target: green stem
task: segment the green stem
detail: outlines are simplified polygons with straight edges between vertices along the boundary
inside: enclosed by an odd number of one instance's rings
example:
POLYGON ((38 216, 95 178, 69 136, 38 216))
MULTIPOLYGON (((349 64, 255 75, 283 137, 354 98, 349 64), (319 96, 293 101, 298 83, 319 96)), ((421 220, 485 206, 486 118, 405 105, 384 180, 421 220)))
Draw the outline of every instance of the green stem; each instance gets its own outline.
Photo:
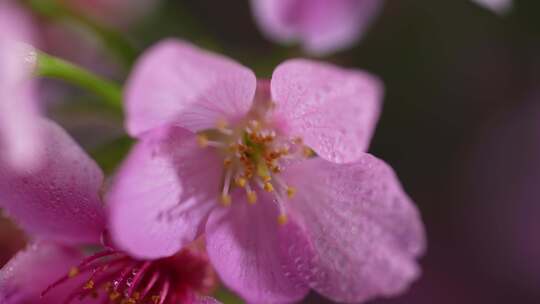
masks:
POLYGON ((26 4, 34 11, 47 18, 54 20, 58 20, 70 22, 81 26, 91 31, 113 55, 124 63, 126 67, 130 67, 133 63, 137 55, 137 51, 127 39, 121 34, 112 29, 94 22, 93 20, 56 1, 44 0, 26 0, 26 4))
POLYGON ((122 107, 122 94, 120 86, 114 83, 104 79, 78 66, 61 59, 49 55, 42 52, 38 52, 37 60, 36 75, 38 76, 62 80, 88 90, 101 97, 104 103, 116 111, 121 113, 122 107))

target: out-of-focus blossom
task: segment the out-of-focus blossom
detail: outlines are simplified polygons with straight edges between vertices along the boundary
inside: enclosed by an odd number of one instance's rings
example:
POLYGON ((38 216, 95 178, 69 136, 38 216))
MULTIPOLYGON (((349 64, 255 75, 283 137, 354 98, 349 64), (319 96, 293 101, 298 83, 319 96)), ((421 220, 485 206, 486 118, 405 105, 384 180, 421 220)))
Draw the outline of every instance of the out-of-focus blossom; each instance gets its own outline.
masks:
POLYGON ((22 169, 34 165, 40 156, 35 152, 39 150, 40 140, 32 120, 38 111, 34 96, 35 90, 33 84, 26 81, 33 69, 35 62, 35 53, 26 43, 33 41, 33 33, 27 16, 10 1, 2 1, 0 5, 0 159, 8 159, 12 166, 22 169))
POLYGON ((307 52, 317 55, 323 55, 352 46, 362 36, 379 12, 383 4, 383 0, 252 0, 252 7, 254 16, 264 34, 270 39, 283 43, 300 43, 307 52))
POLYGON ((423 227, 417 210, 403 190, 393 170, 381 160, 365 153, 378 117, 383 88, 379 81, 367 73, 307 60, 290 60, 277 67, 270 82, 257 80, 250 70, 228 59, 199 49, 183 42, 170 40, 160 43, 143 56, 130 79, 126 91, 127 130, 140 140, 120 170, 106 199, 111 209, 111 236, 121 248, 140 258, 169 257, 206 230, 208 254, 222 280, 251 303, 285 303, 302 299, 310 288, 336 301, 359 302, 378 296, 392 296, 403 292, 420 274, 415 260, 424 250, 425 243, 423 227))
POLYGON ((472 0, 475 2, 480 5, 497 13, 506 13, 511 10, 513 2, 512 0, 472 0))
POLYGON ((88 298, 84 303, 113 303, 131 300, 135 303, 146 303, 152 299, 153 303, 171 304, 180 301, 184 303, 215 303, 215 301, 200 295, 212 286, 212 276, 206 256, 189 248, 179 252, 166 259, 144 260, 136 259, 114 249, 114 245, 106 242, 105 249, 85 259, 77 244, 99 244, 105 228, 105 213, 99 196, 104 176, 95 162, 89 158, 63 130, 52 122, 42 119, 36 119, 35 123, 47 140, 39 167, 24 172, 13 170, 4 162, 0 162, 0 205, 31 237, 48 240, 35 242, 26 250, 18 254, 0 270, 0 303, 7 304, 38 303, 62 303, 66 300, 88 298), (67 274, 58 281, 52 282, 63 274, 67 274))
POLYGON ((204 252, 199 251, 194 248, 187 248, 168 258, 155 260, 137 260, 123 253, 112 248, 107 248, 83 259, 76 267, 72 267, 59 279, 47 287, 41 294, 44 298, 58 287, 62 288, 73 279, 82 280, 83 284, 64 294, 67 299, 91 299, 97 295, 97 299, 90 300, 89 303, 127 303, 140 304, 149 303, 174 304, 178 303, 195 304, 217 304, 218 302, 212 298, 199 295, 200 292, 206 293, 211 291, 214 282, 213 271, 204 252))

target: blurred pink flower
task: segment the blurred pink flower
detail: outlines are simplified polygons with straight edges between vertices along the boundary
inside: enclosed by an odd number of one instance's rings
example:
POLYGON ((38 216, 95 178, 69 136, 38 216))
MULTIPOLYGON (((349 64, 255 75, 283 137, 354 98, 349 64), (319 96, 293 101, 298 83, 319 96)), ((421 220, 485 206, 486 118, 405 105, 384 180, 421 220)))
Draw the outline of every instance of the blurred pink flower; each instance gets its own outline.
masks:
POLYGON ((40 139, 32 122, 38 111, 34 96, 35 90, 32 83, 26 81, 33 70, 35 62, 35 53, 33 49, 25 44, 33 41, 33 34, 30 23, 26 15, 10 1, 0 3, 0 159, 9 160, 12 166, 22 169, 35 164, 39 155, 35 152, 39 150, 40 139))
POLYGON ((300 43, 307 52, 317 55, 323 55, 352 46, 364 33, 382 8, 383 0, 251 0, 254 16, 262 31, 269 39, 283 43, 300 43))
POLYGON ((513 2, 512 0, 472 0, 475 2, 480 5, 497 13, 506 13, 511 10, 513 2))
POLYGON ((220 304, 215 299, 200 295, 196 292, 209 290, 213 282, 207 256, 192 249, 185 249, 173 256, 166 259, 152 260, 136 260, 114 249, 105 249, 86 258, 79 249, 71 246, 60 245, 39 240, 29 245, 27 249, 17 254, 0 272, 0 300, 2 304, 21 304, 25 303, 40 304, 76 303, 97 304, 115 303, 202 304, 220 304))
POLYGON ((206 257, 189 249, 179 252, 167 259, 143 260, 136 259, 114 249, 114 245, 107 245, 105 250, 85 259, 82 253, 76 246, 83 244, 99 244, 106 222, 100 194, 103 184, 103 174, 94 161, 58 126, 50 121, 36 117, 34 124, 46 142, 43 146, 42 157, 38 166, 23 171, 13 170, 8 161, 0 161, 0 207, 32 237, 46 241, 36 241, 26 250, 18 254, 0 270, 0 304, 42 303, 70 303, 65 301, 99 294, 98 298, 90 297, 84 303, 114 303, 118 300, 136 299, 148 301, 152 298, 160 304, 183 303, 216 303, 215 301, 198 295, 209 287, 209 264, 206 257), (54 284, 54 279, 69 272, 67 276, 54 284), (46 290, 44 297, 39 295, 46 290), (69 268, 78 264, 77 268, 69 268))
POLYGON ((169 40, 157 45, 142 57, 128 83, 126 97, 127 131, 140 140, 120 170, 106 198, 109 207, 111 236, 118 246, 139 258, 169 257, 205 230, 210 259, 224 282, 251 303, 284 303, 302 299, 311 288, 336 301, 359 302, 378 296, 393 296, 403 292, 420 273, 415 259, 423 253, 425 244, 423 227, 417 210, 403 190, 392 169, 382 161, 365 153, 378 117, 383 91, 381 83, 369 74, 308 60, 289 60, 277 67, 270 81, 257 81, 252 71, 224 57, 203 51, 184 42, 169 40))

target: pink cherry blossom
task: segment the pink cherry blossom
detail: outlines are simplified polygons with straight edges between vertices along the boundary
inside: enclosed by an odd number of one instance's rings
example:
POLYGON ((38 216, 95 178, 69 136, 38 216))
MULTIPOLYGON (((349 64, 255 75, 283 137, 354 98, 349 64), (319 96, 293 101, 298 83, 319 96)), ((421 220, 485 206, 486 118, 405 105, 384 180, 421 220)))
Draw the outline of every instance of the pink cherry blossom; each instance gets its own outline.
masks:
POLYGON ((352 46, 362 36, 379 12, 383 4, 383 0, 251 0, 254 17, 263 32, 269 39, 283 43, 290 43, 295 42, 300 43, 307 52, 317 55, 323 55, 352 46))
POLYGON ((512 0, 472 0, 475 2, 480 5, 497 13, 503 14, 506 13, 511 10, 513 2, 512 0))
POLYGON ((18 223, 33 238, 45 240, 33 242, 28 249, 18 254, 0 270, 0 303, 7 304, 37 303, 41 304, 68 303, 77 299, 85 299, 84 303, 114 303, 118 300, 133 300, 135 304, 149 302, 162 304, 185 303, 217 303, 215 300, 202 296, 212 285, 212 275, 206 255, 191 248, 186 248, 164 259, 137 259, 115 249, 115 245, 105 241, 105 248, 90 257, 84 257, 77 245, 84 244, 99 245, 105 228, 105 213, 99 193, 103 185, 103 174, 94 161, 90 159, 62 129, 53 123, 42 118, 35 121, 43 136, 47 139, 40 166, 26 171, 13 170, 5 161, 0 163, 0 207, 18 223), (98 294, 97 298, 89 297, 98 294))
POLYGON ((222 280, 250 303, 289 303, 302 299, 310 288, 333 300, 343 302, 360 302, 379 296, 393 296, 402 293, 421 273, 415 260, 424 252, 425 243, 423 227, 417 210, 403 190, 393 170, 385 163, 366 152, 379 114, 383 88, 379 80, 363 71, 345 69, 319 62, 299 59, 286 61, 277 67, 270 81, 257 80, 252 71, 225 57, 204 51, 182 41, 167 40, 150 49, 137 64, 128 82, 125 101, 128 133, 140 140, 120 169, 106 198, 110 211, 111 237, 120 248, 139 258, 160 258, 172 255, 202 233, 206 231, 207 249, 211 260, 222 280))
POLYGON ((185 249, 165 259, 140 260, 114 249, 114 245, 108 245, 103 251, 85 259, 77 245, 86 244, 99 244, 102 235, 106 228, 105 212, 101 198, 104 176, 97 164, 76 144, 62 128, 31 110, 37 102, 35 95, 27 93, 34 83, 28 78, 30 70, 21 62, 18 38, 23 35, 10 35, 26 30, 23 16, 18 10, 2 5, 0 11, 0 26, 0 59, 3 68, 0 77, 0 127, 1 151, 18 151, 19 140, 27 141, 27 136, 42 142, 32 152, 39 154, 39 160, 32 165, 21 168, 13 165, 13 160, 3 155, 0 159, 0 208, 32 237, 41 240, 33 242, 28 249, 18 254, 0 270, 0 303, 5 304, 37 303, 42 304, 68 303, 76 299, 84 299, 83 303, 113 303, 117 300, 131 300, 134 304, 151 301, 161 304, 184 303, 218 303, 199 294, 208 287, 208 262, 206 256, 185 249), (55 278, 60 277, 65 273, 69 274, 54 283, 55 278), (25 128, 30 125, 23 133, 17 128, 25 128), (16 137, 8 140, 12 134, 16 132, 16 137), (87 297, 98 293, 98 298, 87 297))

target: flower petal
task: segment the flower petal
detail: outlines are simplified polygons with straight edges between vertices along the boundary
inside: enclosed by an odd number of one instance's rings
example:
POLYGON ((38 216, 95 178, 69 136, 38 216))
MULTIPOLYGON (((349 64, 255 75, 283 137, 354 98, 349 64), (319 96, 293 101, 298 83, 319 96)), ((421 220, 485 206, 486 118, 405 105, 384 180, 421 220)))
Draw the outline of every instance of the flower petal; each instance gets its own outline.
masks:
POLYGON ((99 196, 99 192, 103 181, 103 174, 97 165, 69 136, 65 131, 51 121, 36 118, 34 122, 39 129, 39 134, 46 142, 41 153, 39 166, 23 171, 13 169, 8 163, 0 161, 0 206, 23 228, 31 235, 65 243, 97 243, 104 228, 104 213, 99 196))
POLYGON ((188 43, 177 40, 167 40, 160 43, 147 52, 137 64, 134 71, 129 80, 126 93, 127 128, 131 135, 138 136, 151 129, 167 124, 172 124, 194 131, 215 127, 219 119, 235 120, 247 113, 250 108, 256 90, 256 78, 252 71, 231 60, 216 54, 204 51, 188 43))
POLYGON ((25 169, 38 163, 41 140, 37 133, 37 128, 33 122, 34 118, 38 111, 35 94, 34 82, 29 81, 35 60, 35 51, 22 42, 30 43, 34 40, 29 18, 17 7, 10 1, 0 3, 0 129, 0 160, 8 161, 14 168, 25 169))
POLYGON ((365 72, 353 70, 347 70, 327 64, 313 61, 295 59, 286 61, 275 69, 271 82, 272 99, 277 103, 276 112, 277 118, 287 125, 288 131, 292 135, 302 137, 307 144, 320 156, 329 160, 340 163, 351 162, 361 157, 368 147, 380 112, 380 105, 383 95, 383 87, 380 81, 365 72))
POLYGON ((295 254, 296 250, 289 250, 290 263, 296 265, 297 275, 305 280, 309 286, 335 301, 344 302, 362 302, 377 296, 391 296, 401 293, 418 277, 420 272, 415 259, 424 252, 425 236, 418 211, 403 191, 392 169, 383 162, 368 154, 366 154, 353 164, 336 164, 317 158, 298 164, 284 172, 287 181, 298 188, 296 197, 287 205, 292 218, 310 238, 308 245, 299 246, 303 249, 300 255, 295 254), (307 253, 311 246, 311 258, 307 253))
POLYGON ((138 258, 156 258, 172 255, 196 237, 202 222, 217 202, 221 172, 221 163, 216 152, 209 148, 205 149, 198 147, 195 134, 180 128, 162 128, 150 133, 135 146, 116 176, 106 199, 109 209, 111 234, 116 245, 138 258))
POLYGON ((244 298, 250 303, 290 303, 301 299, 306 295, 308 290, 305 285, 297 285, 285 275, 285 271, 281 268, 280 251, 278 237, 277 209, 271 200, 267 199, 259 200, 255 206, 251 206, 242 197, 237 195, 231 207, 215 209, 212 213, 207 224, 207 248, 210 259, 216 270, 225 284, 244 298))
POLYGON ((324 55, 350 46, 360 38, 377 15, 382 7, 383 1, 379 0, 252 0, 253 12, 256 20, 265 34, 271 39, 287 43, 295 40, 300 42, 309 53, 317 55, 324 55))
POLYGON ((511 0, 474 0, 473 1, 482 6, 493 11, 494 12, 499 14, 503 14, 507 13, 512 9, 513 5, 513 1, 511 0))
POLYGON ((294 11, 295 9, 301 1, 296 0, 292 1, 280 0, 251 0, 252 9, 255 20, 262 31, 269 39, 284 43, 290 43, 296 39, 298 30, 297 28, 294 11))
MULTIPOLYGON (((63 303, 64 299, 76 288, 73 288, 81 282, 77 279, 71 280, 53 289, 46 295, 42 298, 40 294, 57 279, 68 273, 69 269, 80 262, 83 256, 79 251, 72 248, 64 247, 43 242, 40 242, 29 245, 26 250, 19 253, 0 270, 0 303, 5 304, 20 304, 24 303, 41 304, 52 304, 63 303)), ((85 301, 81 303, 91 303, 96 301, 85 301)))
POLYGON ((16 1, 3 1, 0 4, 0 62, 2 65, 0 72, 0 84, 5 85, 5 84, 12 85, 17 82, 28 77, 32 71, 33 63, 35 63, 34 58, 24 56, 18 51, 26 49, 23 43, 32 44, 35 39, 30 17, 16 4, 16 1))

